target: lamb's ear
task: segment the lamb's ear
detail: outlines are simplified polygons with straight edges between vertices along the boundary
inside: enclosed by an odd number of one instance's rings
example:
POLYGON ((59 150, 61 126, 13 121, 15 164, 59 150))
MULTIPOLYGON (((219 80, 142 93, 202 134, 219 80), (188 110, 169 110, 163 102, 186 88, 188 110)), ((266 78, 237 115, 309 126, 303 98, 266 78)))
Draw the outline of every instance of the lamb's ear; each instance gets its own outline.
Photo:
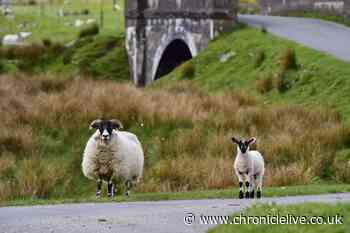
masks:
POLYGON ((123 129, 123 125, 119 120, 113 119, 109 121, 112 123, 112 128, 114 129, 118 129, 119 130, 123 129))
POLYGON ((248 141, 249 145, 255 144, 256 143, 256 139, 257 138, 253 137, 248 141))
POLYGON ((99 119, 95 120, 91 123, 89 128, 90 130, 94 129, 98 129, 100 126, 101 121, 102 120, 99 119))
POLYGON ((234 137, 232 137, 232 141, 237 144, 239 144, 239 140, 238 140, 234 137))

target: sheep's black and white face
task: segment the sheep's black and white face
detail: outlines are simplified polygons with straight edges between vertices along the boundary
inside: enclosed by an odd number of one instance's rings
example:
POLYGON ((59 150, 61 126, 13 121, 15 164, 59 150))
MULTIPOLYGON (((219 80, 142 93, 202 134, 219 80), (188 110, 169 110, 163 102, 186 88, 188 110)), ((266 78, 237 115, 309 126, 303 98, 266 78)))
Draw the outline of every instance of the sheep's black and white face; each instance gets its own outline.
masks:
POLYGON ((120 121, 116 120, 101 120, 100 119, 93 121, 90 125, 90 129, 96 129, 98 130, 101 141, 107 143, 112 139, 113 135, 113 130, 120 129, 124 128, 123 127, 120 121))
POLYGON ((248 140, 237 140, 237 139, 233 137, 232 140, 235 144, 237 144, 238 147, 242 154, 245 154, 248 150, 249 152, 249 147, 250 145, 255 143, 256 141, 255 137, 248 140))

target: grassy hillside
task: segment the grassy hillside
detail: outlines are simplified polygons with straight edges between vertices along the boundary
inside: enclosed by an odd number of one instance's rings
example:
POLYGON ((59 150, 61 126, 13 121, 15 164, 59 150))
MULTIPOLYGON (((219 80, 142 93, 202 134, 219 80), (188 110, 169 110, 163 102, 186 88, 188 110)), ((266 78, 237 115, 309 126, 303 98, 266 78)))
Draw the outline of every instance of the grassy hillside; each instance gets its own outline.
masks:
POLYGON ((321 217, 325 222, 329 221, 329 224, 309 224, 303 225, 299 224, 281 225, 283 224, 271 225, 266 224, 260 225, 256 225, 252 224, 248 225, 223 225, 209 231, 209 233, 224 233, 235 232, 239 233, 242 232, 246 233, 261 232, 299 232, 303 233, 324 232, 346 232, 350 225, 349 216, 350 204, 338 204, 334 205, 326 204, 311 204, 281 206, 275 205, 258 205, 244 211, 243 215, 250 216, 268 216, 266 215, 275 216, 284 216, 291 215, 300 217, 305 216, 308 221, 314 216, 318 217, 321 216, 318 221, 321 221, 321 217), (337 215, 342 216, 343 224, 335 225, 336 221, 332 218, 337 215))
POLYGON ((235 149, 230 140, 233 135, 248 137, 253 135, 258 138, 258 149, 264 153, 267 165, 266 186, 281 186, 307 184, 321 184, 325 181, 341 183, 350 181, 350 126, 347 119, 350 109, 348 102, 350 68, 346 63, 255 29, 241 27, 234 32, 224 35, 212 42, 207 50, 169 75, 146 89, 138 89, 124 80, 128 77, 127 62, 122 38, 111 37, 105 33, 80 39, 74 47, 57 51, 50 46, 41 53, 34 52, 29 54, 19 47, 13 58, 1 57, 5 67, 11 67, 12 73, 0 76, 0 110, 0 201, 22 198, 85 198, 93 194, 95 184, 83 177, 80 167, 84 146, 91 133, 88 129, 90 122, 99 117, 116 118, 122 121, 126 129, 138 135, 144 146, 146 157, 144 180, 137 188, 137 192, 168 192, 232 188, 235 184, 232 167, 235 149), (30 59, 20 58, 18 54, 27 54, 28 58, 35 54, 38 62, 33 64, 34 71, 22 70, 30 59), (232 57, 227 62, 220 62, 220 55, 231 52, 232 57), (54 56, 52 50, 58 53, 54 56))
MULTIPOLYGON (((261 31, 241 25, 241 28, 232 33, 224 35, 210 43, 209 47, 205 51, 192 61, 195 71, 194 77, 191 77, 191 82, 209 91, 218 91, 242 89, 247 91, 247 94, 254 96, 262 102, 283 104, 288 103, 299 104, 307 106, 326 106, 333 107, 341 114, 344 119, 347 119, 350 113, 350 105, 347 103, 350 96, 350 68, 349 63, 341 61, 328 55, 302 46, 297 44, 261 31), (270 79, 276 82, 277 88, 271 87, 261 95, 261 83, 256 81, 270 79), (296 67, 284 67, 295 58, 288 57, 288 49, 295 53, 296 67), (220 56, 227 53, 232 53, 233 55, 227 62, 220 62, 220 56), (283 82, 281 87, 278 82, 283 82)), ((181 77, 182 68, 180 67, 177 71, 160 80, 156 86, 162 87, 162 84, 169 85, 169 82, 177 82, 181 77)))

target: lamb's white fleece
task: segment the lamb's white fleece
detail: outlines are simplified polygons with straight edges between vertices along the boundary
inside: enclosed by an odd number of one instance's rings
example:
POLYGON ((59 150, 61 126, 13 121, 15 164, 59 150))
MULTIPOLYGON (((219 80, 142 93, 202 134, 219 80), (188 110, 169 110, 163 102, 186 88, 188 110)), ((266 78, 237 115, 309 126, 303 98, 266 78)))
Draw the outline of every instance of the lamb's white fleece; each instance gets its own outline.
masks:
POLYGON ((100 135, 98 130, 92 135, 87 144, 84 152, 82 166, 83 173, 87 178, 95 180, 99 179, 99 177, 106 177, 111 176, 112 180, 125 182, 128 181, 135 183, 142 177, 144 161, 144 155, 142 146, 135 134, 123 131, 113 131, 113 136, 110 142, 106 144, 100 140, 100 135))

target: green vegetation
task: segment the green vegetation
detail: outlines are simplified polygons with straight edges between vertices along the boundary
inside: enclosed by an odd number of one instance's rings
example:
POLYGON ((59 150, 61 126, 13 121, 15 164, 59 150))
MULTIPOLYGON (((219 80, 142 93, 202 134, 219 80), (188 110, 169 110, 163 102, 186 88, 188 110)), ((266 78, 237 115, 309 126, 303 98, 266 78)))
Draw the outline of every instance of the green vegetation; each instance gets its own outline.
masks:
POLYGON ((45 39, 40 43, 34 42, 30 44, 12 47, 0 47, 0 58, 3 62, 3 72, 15 73, 17 72, 34 73, 38 74, 43 73, 50 73, 58 75, 71 75, 84 74, 96 79, 111 79, 121 81, 129 81, 129 70, 124 38, 120 37, 101 35, 97 36, 86 36, 75 41, 70 47, 66 47, 58 42, 53 42, 49 39, 45 39))
MULTIPOLYGON (((348 102, 350 90, 350 67, 347 62, 341 61, 326 54, 309 49, 295 43, 279 38, 268 33, 262 33, 258 30, 241 25, 240 28, 213 41, 206 50, 193 60, 196 72, 192 82, 208 91, 221 92, 227 90, 233 90, 238 89, 249 90, 249 94, 257 97, 261 102, 265 102, 279 104, 301 104, 305 106, 328 106, 333 107, 341 114, 342 118, 347 119, 350 113, 350 106, 348 102), (282 76, 288 80, 291 86, 289 90, 281 94, 277 91, 271 91, 261 96, 253 87, 257 79, 268 75, 277 76, 282 76), (298 64, 298 69, 285 71, 282 67, 286 49, 291 49, 295 52, 295 56, 298 64), (236 56, 223 63, 219 62, 220 55, 229 50, 235 52, 236 56), (256 68, 255 61, 256 57, 260 50, 264 50, 265 54, 265 58, 262 64, 256 68)), ((179 77, 179 70, 176 71, 161 79, 155 86, 159 88, 178 81, 179 77)))
MULTIPOLYGON (((113 201, 120 202, 150 201, 171 200, 186 200, 215 199, 236 198, 237 194, 237 188, 231 188, 231 189, 192 191, 187 192, 155 193, 133 193, 128 199, 124 196, 119 196, 113 201)), ((325 184, 316 184, 297 186, 275 187, 267 187, 264 191, 264 197, 277 197, 301 195, 334 193, 345 192, 350 192, 350 185, 329 184, 323 183, 325 184)), ((51 198, 47 199, 27 198, 18 198, 6 202, 0 203, 0 206, 12 206, 35 205, 59 204, 66 203, 75 203, 98 202, 110 202, 111 198, 104 198, 98 199, 94 196, 85 195, 83 196, 77 195, 67 198, 51 198)))
MULTIPOLYGON (((63 4, 64 1, 51 1, 55 4, 50 4, 23 5, 15 6, 14 9, 16 15, 14 19, 7 18, 0 13, 0 38, 7 34, 15 34, 21 31, 28 31, 33 33, 32 38, 31 36, 29 42, 36 42, 40 41, 44 38, 49 38, 58 42, 67 42, 75 39, 78 35, 82 27, 75 27, 74 24, 75 20, 79 19, 85 22, 89 19, 95 19, 99 24, 100 20, 100 1, 94 0, 75 0, 66 5, 63 4), (59 9, 62 9, 70 15, 62 17, 58 15, 59 9), (26 25, 24 28, 20 29, 18 25, 26 25), (87 10, 90 14, 85 14, 87 10)), ((103 1, 104 17, 104 21, 103 28, 100 29, 101 34, 108 35, 115 35, 123 33, 124 29, 124 23, 123 10, 113 11, 112 8, 112 1, 103 1)), ((124 1, 120 1, 119 3, 123 8, 124 1)))
POLYGON ((243 215, 250 216, 264 216, 269 215, 274 216, 278 215, 283 216, 291 215, 296 216, 306 216, 308 221, 314 216, 323 216, 326 223, 329 219, 330 224, 306 225, 267 225, 269 224, 261 225, 223 225, 208 231, 208 233, 228 233, 235 232, 239 233, 242 232, 246 233, 253 232, 271 233, 278 232, 295 232, 306 233, 327 232, 331 233, 340 232, 347 232, 350 226, 349 216, 350 218, 350 204, 324 204, 308 203, 309 204, 279 206, 275 204, 269 205, 257 205, 244 211, 243 215), (336 221, 332 217, 337 215, 342 217, 343 224, 335 225, 336 221))

